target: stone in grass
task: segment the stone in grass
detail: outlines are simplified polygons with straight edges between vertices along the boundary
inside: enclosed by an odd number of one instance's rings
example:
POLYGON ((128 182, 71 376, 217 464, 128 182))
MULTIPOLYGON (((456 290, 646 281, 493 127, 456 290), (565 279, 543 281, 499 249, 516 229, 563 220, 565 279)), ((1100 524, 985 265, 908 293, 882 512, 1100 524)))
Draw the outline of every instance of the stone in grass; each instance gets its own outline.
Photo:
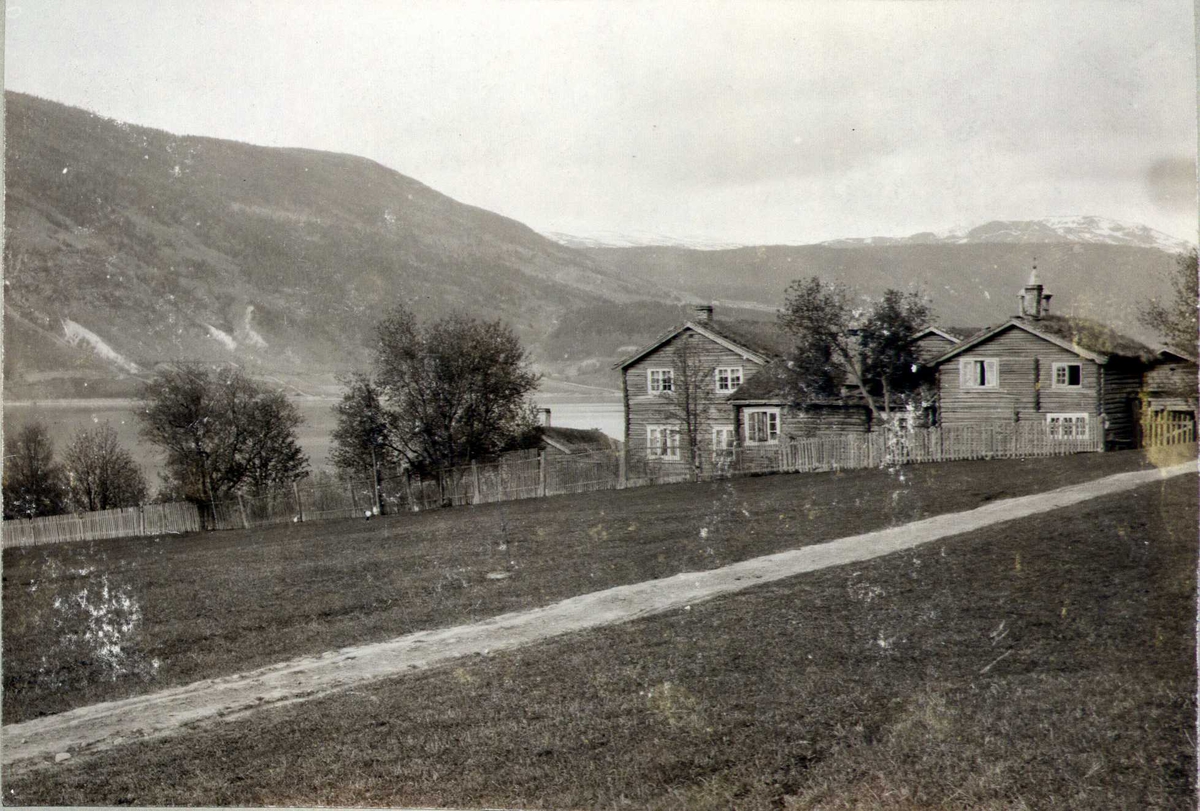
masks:
POLYGON ((65 752, 60 752, 55 755, 55 762, 60 763, 70 759, 73 756, 69 753, 65 752))
POLYGON ((500 571, 486 573, 486 578, 490 580, 501 580, 509 578, 512 574, 510 572, 500 571))

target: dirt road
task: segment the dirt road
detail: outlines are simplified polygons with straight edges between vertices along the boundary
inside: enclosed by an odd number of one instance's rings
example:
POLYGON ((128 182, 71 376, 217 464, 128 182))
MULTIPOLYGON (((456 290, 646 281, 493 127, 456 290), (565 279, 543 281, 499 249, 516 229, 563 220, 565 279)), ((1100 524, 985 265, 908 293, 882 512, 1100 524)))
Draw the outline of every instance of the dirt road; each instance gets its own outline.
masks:
POLYGON ((356 685, 439 665, 459 657, 511 649, 560 635, 628 621, 818 569, 863 561, 995 524, 1057 509, 1198 470, 1195 461, 1167 468, 1120 474, 1039 494, 998 501, 970 511, 942 515, 912 523, 757 558, 713 570, 691 573, 586 594, 540 608, 502 615, 472 624, 410 634, 390 641, 352 647, 120 701, 102 703, 3 727, 3 762, 8 774, 65 762, 132 741, 177 734, 195 726, 227 720, 264 708, 310 699, 356 685))

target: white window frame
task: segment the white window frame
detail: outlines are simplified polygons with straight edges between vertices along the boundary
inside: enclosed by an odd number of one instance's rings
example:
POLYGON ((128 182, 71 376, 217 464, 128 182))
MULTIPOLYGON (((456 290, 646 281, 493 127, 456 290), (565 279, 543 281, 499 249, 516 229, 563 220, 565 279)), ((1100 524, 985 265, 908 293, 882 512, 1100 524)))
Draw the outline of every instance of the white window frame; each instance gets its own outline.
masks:
POLYGON ((712 446, 714 459, 720 458, 723 453, 734 450, 736 443, 736 428, 732 425, 722 425, 712 427, 712 446))
POLYGON ((1083 364, 1076 362, 1056 362, 1052 364, 1052 388, 1080 389, 1083 385, 1083 364), (1079 383, 1074 384, 1068 383, 1070 374, 1069 367, 1073 366, 1078 367, 1079 371, 1079 383), (1060 370, 1063 372, 1064 382, 1059 383, 1059 374, 1060 370))
POLYGON ((960 358, 959 366, 960 388, 970 390, 999 389, 999 360, 995 358, 960 358), (976 382, 978 378, 976 372, 979 368, 978 364, 983 364, 984 381, 982 385, 976 382))
POLYGON ((717 367, 714 373, 715 389, 718 393, 728 393, 736 391, 742 384, 744 377, 744 367, 740 366, 731 366, 729 367, 717 367), (725 373, 725 387, 722 386, 722 373, 725 373))
POLYGON ((774 445, 779 443, 779 439, 781 423, 780 408, 754 408, 743 411, 744 433, 744 440, 747 445, 774 445), (759 414, 766 415, 767 425, 767 439, 756 439, 751 437, 751 426, 753 418, 759 414), (772 431, 772 422, 774 423, 772 431))
POLYGON ((647 458, 671 460, 680 460, 680 430, 677 426, 669 425, 646 425, 647 446, 647 458), (663 448, 663 440, 665 436, 665 452, 663 448))
POLYGON ((669 393, 674 391, 674 368, 654 368, 652 369, 647 369, 647 390, 652 394, 656 394, 669 393), (667 383, 666 387, 662 386, 665 381, 667 383), (658 385, 656 388, 656 375, 658 385))
POLYGON ((1051 437, 1059 439, 1087 439, 1090 435, 1090 414, 1082 412, 1063 412, 1046 414, 1046 422, 1051 437), (1070 425, 1069 431, 1064 432, 1063 427, 1070 425), (1080 423, 1082 423, 1083 432, 1079 433, 1080 423))

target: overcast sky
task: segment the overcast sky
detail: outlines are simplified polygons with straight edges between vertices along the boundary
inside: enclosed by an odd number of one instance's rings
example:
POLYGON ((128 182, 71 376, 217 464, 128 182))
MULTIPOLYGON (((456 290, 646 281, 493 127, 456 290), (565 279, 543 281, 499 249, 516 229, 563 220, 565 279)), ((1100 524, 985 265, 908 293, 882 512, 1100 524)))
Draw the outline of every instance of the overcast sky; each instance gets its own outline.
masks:
POLYGON ((183 133, 348 152, 370 157, 455 198, 505 214, 546 232, 654 234, 740 243, 803 243, 845 236, 900 235, 989 220, 1092 213, 1151 226, 1196 241, 1196 75, 1192 2, 1047 2, 587 3, 201 2, 8 0, 5 86, 133 122, 183 133))

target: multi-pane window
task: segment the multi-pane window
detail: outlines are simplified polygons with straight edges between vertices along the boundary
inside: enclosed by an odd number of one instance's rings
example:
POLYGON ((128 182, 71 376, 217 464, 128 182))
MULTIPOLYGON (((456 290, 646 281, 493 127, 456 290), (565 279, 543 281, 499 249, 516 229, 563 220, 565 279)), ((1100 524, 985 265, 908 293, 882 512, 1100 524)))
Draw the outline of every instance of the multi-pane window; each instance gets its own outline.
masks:
POLYGON ((961 359, 960 364, 960 386, 965 389, 976 388, 997 388, 999 384, 998 373, 998 361, 994 359, 961 359))
POLYGON ((648 388, 651 393, 673 392, 674 388, 674 377, 672 369, 650 369, 648 372, 648 388))
POLYGON ((737 389, 741 385, 743 376, 743 367, 720 367, 715 370, 716 388, 716 392, 731 392, 737 389))
POLYGON ((1082 387, 1082 365, 1078 363, 1054 363, 1052 368, 1053 370, 1053 386, 1057 388, 1078 387, 1082 387))
POLYGON ((735 440, 735 429, 731 426, 719 426, 712 429, 712 442, 714 458, 719 458, 734 448, 735 440))
POLYGON ((1087 438, 1089 433, 1088 429, 1089 415, 1085 413, 1069 414, 1057 414, 1053 413, 1047 415, 1047 423, 1051 437, 1059 438, 1087 438))
POLYGON ((777 443, 779 436, 779 409, 755 409, 745 411, 745 420, 746 442, 752 444, 777 443))
POLYGON ((652 458, 673 459, 679 459, 679 429, 671 426, 652 425, 647 427, 647 455, 652 458))

